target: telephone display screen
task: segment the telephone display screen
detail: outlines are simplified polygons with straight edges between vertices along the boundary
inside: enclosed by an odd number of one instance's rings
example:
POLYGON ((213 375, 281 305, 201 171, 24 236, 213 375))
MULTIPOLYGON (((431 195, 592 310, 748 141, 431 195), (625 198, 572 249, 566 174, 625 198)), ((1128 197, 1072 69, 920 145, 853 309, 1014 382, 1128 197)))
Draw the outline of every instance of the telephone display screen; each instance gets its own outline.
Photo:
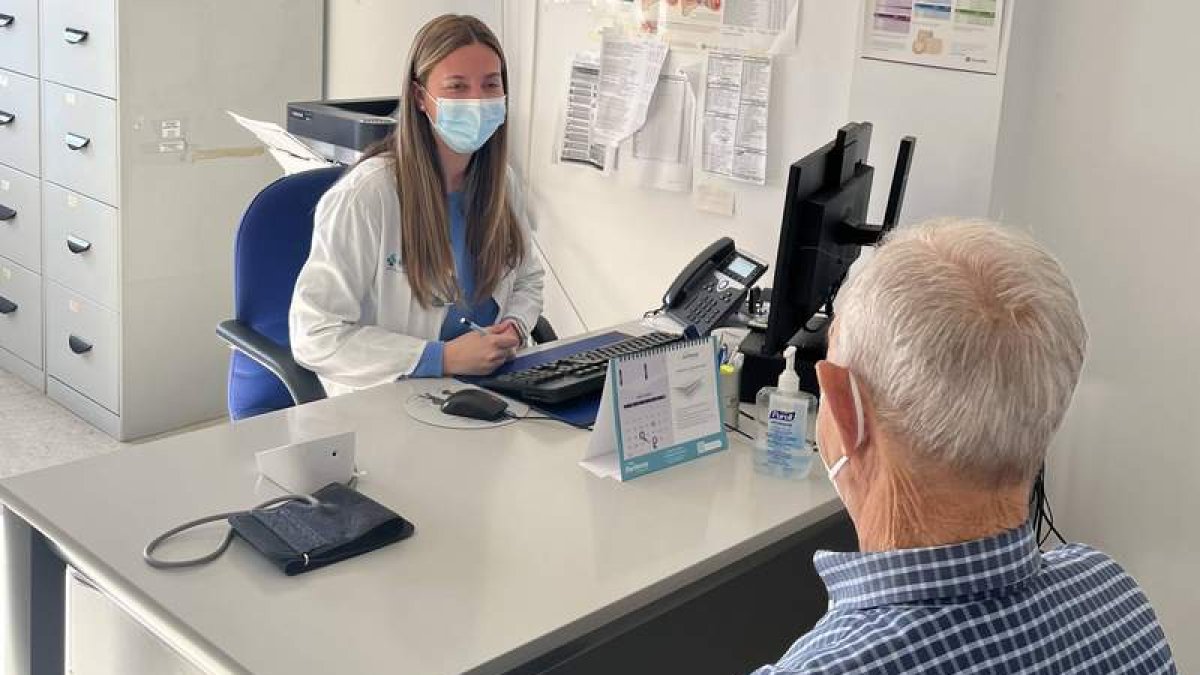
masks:
POLYGON ((737 277, 743 281, 753 274, 757 267, 756 263, 744 257, 738 256, 733 259, 729 264, 727 268, 728 272, 733 276, 737 277))

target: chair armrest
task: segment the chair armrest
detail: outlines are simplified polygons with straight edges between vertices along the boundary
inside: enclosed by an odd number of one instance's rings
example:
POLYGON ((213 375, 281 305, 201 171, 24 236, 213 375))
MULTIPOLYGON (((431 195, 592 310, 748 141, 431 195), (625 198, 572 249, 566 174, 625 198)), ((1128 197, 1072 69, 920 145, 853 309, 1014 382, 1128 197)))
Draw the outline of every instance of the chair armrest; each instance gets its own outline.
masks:
POLYGON ((558 337, 548 320, 543 316, 539 316, 535 325, 531 331, 530 336, 535 344, 542 344, 555 341, 558 337))
POLYGON ((326 393, 316 375, 296 362, 289 348, 280 345, 240 321, 227 319, 219 324, 216 331, 220 338, 271 372, 282 382, 297 405, 326 398, 326 393))

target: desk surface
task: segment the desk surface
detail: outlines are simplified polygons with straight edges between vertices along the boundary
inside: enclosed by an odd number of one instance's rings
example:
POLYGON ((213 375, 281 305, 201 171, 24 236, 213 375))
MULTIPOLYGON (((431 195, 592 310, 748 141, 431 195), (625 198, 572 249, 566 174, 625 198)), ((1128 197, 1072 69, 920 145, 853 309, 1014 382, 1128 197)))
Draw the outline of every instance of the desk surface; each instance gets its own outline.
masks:
MULTIPOLYGON (((589 435, 552 422, 529 420, 496 429, 448 432, 413 421, 402 411, 414 385, 403 382, 196 432, 0 482, 0 499, 59 546, 67 561, 91 577, 131 613, 199 665, 214 672, 269 674, 326 673, 500 673, 550 651, 836 513, 840 506, 829 484, 820 476, 794 482, 759 475, 753 471, 750 444, 731 434, 732 449, 623 484, 593 476, 577 465, 589 435), (399 544, 298 577, 286 577, 239 540, 220 560, 201 568, 161 571, 147 567, 139 555, 148 539, 172 525, 205 514, 249 507, 265 495, 256 482, 255 451, 346 430, 357 430, 358 465, 368 472, 358 489, 415 522, 417 534, 399 544)), ((184 556, 212 546, 220 532, 215 529, 162 549, 162 556, 184 556)))

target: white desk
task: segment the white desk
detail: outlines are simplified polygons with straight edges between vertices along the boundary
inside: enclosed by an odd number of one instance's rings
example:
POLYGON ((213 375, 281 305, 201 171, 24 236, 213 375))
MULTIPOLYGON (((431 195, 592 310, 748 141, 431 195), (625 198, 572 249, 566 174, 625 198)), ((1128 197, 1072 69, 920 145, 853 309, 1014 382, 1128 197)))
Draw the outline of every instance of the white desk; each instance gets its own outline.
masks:
MULTIPOLYGON (((624 484, 595 477, 576 465, 588 434, 552 422, 531 420, 483 431, 447 431, 414 422, 401 410, 414 385, 403 382, 221 426, 0 482, 0 499, 9 509, 10 540, 14 514, 48 538, 67 562, 85 573, 139 621, 200 667, 214 673, 296 674, 305 673, 502 673, 525 664, 836 514, 841 506, 823 475, 794 483, 755 474, 748 442, 731 433, 732 449, 624 484), (222 559, 205 567, 172 571, 153 570, 140 559, 142 547, 153 535, 184 520, 214 512, 244 508, 259 501, 253 455, 258 450, 345 430, 356 430, 359 466, 369 472, 358 488, 415 523, 414 537, 364 556, 296 577, 287 578, 239 540, 222 559)), ((164 557, 192 553, 215 542, 216 532, 163 550, 164 557)))

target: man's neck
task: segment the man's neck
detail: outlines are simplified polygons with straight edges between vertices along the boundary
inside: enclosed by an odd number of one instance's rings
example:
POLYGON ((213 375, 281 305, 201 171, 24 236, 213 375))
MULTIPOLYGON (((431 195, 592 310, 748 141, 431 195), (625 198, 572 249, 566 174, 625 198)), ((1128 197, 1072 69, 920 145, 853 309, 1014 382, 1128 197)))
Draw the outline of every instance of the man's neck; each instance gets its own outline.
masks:
POLYGON ((876 481, 871 493, 862 497, 862 506, 855 514, 855 524, 859 534, 860 550, 867 552, 940 546, 990 537, 1020 526, 1028 519, 1028 487, 1022 485, 994 488, 984 488, 972 485, 952 476, 935 474, 919 475, 902 470, 894 472, 876 481))

